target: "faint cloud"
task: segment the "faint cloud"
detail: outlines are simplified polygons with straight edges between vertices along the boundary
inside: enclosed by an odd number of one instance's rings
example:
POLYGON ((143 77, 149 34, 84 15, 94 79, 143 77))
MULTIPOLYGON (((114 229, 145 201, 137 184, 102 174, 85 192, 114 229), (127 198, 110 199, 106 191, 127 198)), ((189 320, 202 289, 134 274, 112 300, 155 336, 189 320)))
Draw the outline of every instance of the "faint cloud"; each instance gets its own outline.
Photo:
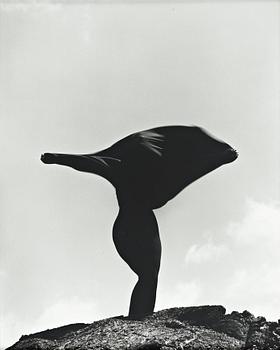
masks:
POLYGON ((80 322, 90 323, 96 319, 97 313, 97 306, 96 302, 80 300, 77 296, 69 298, 60 300, 46 309, 41 315, 36 322, 36 328, 41 330, 43 329, 52 328, 64 325, 75 322, 77 323, 80 322))
POLYGON ((195 244, 190 247, 187 252, 185 258, 185 262, 187 265, 193 263, 197 264, 204 263, 210 261, 215 261, 219 260, 229 253, 228 247, 223 244, 216 244, 211 241, 206 242, 208 243, 199 246, 199 245, 195 244))
POLYGON ((28 314, 28 309, 25 317, 19 317, 12 313, 7 313, 0 318, 1 339, 0 348, 9 346, 16 342, 22 334, 29 334, 44 330, 53 328, 73 323, 73 322, 77 323, 81 322, 86 323, 91 323, 100 317, 98 311, 97 303, 90 301, 82 300, 75 296, 76 297, 67 298, 57 301, 45 309, 43 313, 36 319, 31 321, 27 316, 28 314))
POLYGON ((5 270, 1 269, 0 270, 0 278, 5 278, 7 276, 7 272, 5 270))
POLYGON ((280 266, 279 257, 280 235, 280 206, 279 202, 265 203, 247 200, 247 213, 241 222, 229 225, 227 236, 229 237, 233 251, 237 261, 235 270, 225 290, 225 294, 229 300, 238 299, 243 306, 252 310, 269 318, 275 319, 279 318, 280 302, 280 266))
POLYGON ((201 293, 201 287, 197 281, 192 281, 188 282, 178 282, 175 286, 171 286, 171 288, 167 290, 159 290, 157 298, 156 309, 163 309, 173 307, 180 307, 188 305, 192 305, 197 304, 197 302, 201 293))
POLYGON ((229 224, 225 231, 223 242, 214 243, 212 237, 216 234, 210 232, 210 239, 205 243, 193 245, 186 253, 185 262, 190 271, 194 270, 196 275, 190 278, 190 283, 200 277, 197 288, 201 290, 199 301, 216 300, 231 309, 248 309, 254 313, 261 314, 271 319, 279 319, 280 301, 280 268, 279 257, 280 235, 280 206, 279 202, 264 203, 248 199, 245 206, 245 214, 241 221, 229 224))
POLYGON ((12 345, 13 343, 17 341, 20 336, 22 331, 23 330, 18 327, 22 326, 22 324, 17 324, 15 315, 9 314, 5 314, 5 317, 2 313, 0 316, 0 349, 5 348, 12 345), (16 337, 15 339, 15 331, 18 335, 17 339, 16 337))
POLYGON ((19 1, 14 1, 8 0, 10 1, 1 0, 0 5, 0 10, 7 13, 12 12, 19 11, 25 13, 25 12, 36 11, 40 10, 41 11, 46 11, 50 12, 59 11, 63 9, 63 4, 58 2, 44 2, 31 1, 27 2, 19 1))
POLYGON ((270 203, 264 203, 258 202, 248 199, 246 204, 247 212, 242 221, 240 222, 230 224, 227 231, 227 235, 232 238, 235 244, 243 244, 253 246, 259 250, 263 250, 264 246, 268 248, 274 255, 275 251, 275 245, 280 243, 280 204, 276 202, 270 203), (259 243, 263 243, 260 246, 259 243))

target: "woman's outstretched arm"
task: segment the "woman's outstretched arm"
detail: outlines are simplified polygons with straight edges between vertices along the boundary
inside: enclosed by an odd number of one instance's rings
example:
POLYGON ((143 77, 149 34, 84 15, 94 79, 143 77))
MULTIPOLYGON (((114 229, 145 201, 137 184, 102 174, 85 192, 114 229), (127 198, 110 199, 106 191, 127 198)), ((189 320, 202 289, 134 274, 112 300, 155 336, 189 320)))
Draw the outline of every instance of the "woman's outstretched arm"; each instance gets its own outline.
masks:
POLYGON ((109 180, 110 174, 110 168, 109 164, 105 160, 100 157, 88 155, 75 155, 71 154, 53 153, 45 153, 41 155, 41 161, 46 164, 56 164, 71 167, 78 171, 87 172, 99 175, 109 180))

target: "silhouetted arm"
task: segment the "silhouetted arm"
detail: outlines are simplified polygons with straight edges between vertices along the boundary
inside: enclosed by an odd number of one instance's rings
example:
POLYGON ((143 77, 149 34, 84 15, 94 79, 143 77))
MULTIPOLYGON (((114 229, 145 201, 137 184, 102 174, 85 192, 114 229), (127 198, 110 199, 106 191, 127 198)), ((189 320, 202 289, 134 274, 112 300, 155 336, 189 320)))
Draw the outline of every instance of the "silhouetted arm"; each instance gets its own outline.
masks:
POLYGON ((56 164, 71 167, 78 171, 87 172, 99 175, 108 179, 110 172, 109 165, 104 160, 99 157, 97 157, 86 155, 60 154, 62 153, 45 153, 41 155, 41 161, 46 164, 56 164))

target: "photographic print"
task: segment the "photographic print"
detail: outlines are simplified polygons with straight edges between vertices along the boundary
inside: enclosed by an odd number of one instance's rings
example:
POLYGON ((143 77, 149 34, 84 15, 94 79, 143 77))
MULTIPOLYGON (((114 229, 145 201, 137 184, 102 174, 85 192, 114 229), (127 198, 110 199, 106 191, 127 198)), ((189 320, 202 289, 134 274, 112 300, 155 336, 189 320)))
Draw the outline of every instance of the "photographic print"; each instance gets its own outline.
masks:
POLYGON ((92 349, 96 350, 195 349, 280 349, 280 269, 279 256, 280 234, 280 160, 279 121, 280 71, 280 4, 278 0, 187 0, 183 1, 153 0, 68 0, 0 0, 0 78, 1 152, 0 299, 0 349, 92 349))

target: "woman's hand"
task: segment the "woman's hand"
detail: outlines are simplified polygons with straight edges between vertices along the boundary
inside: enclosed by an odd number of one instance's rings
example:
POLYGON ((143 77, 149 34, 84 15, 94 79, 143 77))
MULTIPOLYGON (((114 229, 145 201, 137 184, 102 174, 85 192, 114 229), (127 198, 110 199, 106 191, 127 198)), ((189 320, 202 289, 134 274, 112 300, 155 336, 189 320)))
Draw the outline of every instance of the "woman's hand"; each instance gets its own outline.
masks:
POLYGON ((45 153, 41 155, 41 161, 46 164, 54 164, 56 159, 56 155, 52 153, 45 153))

